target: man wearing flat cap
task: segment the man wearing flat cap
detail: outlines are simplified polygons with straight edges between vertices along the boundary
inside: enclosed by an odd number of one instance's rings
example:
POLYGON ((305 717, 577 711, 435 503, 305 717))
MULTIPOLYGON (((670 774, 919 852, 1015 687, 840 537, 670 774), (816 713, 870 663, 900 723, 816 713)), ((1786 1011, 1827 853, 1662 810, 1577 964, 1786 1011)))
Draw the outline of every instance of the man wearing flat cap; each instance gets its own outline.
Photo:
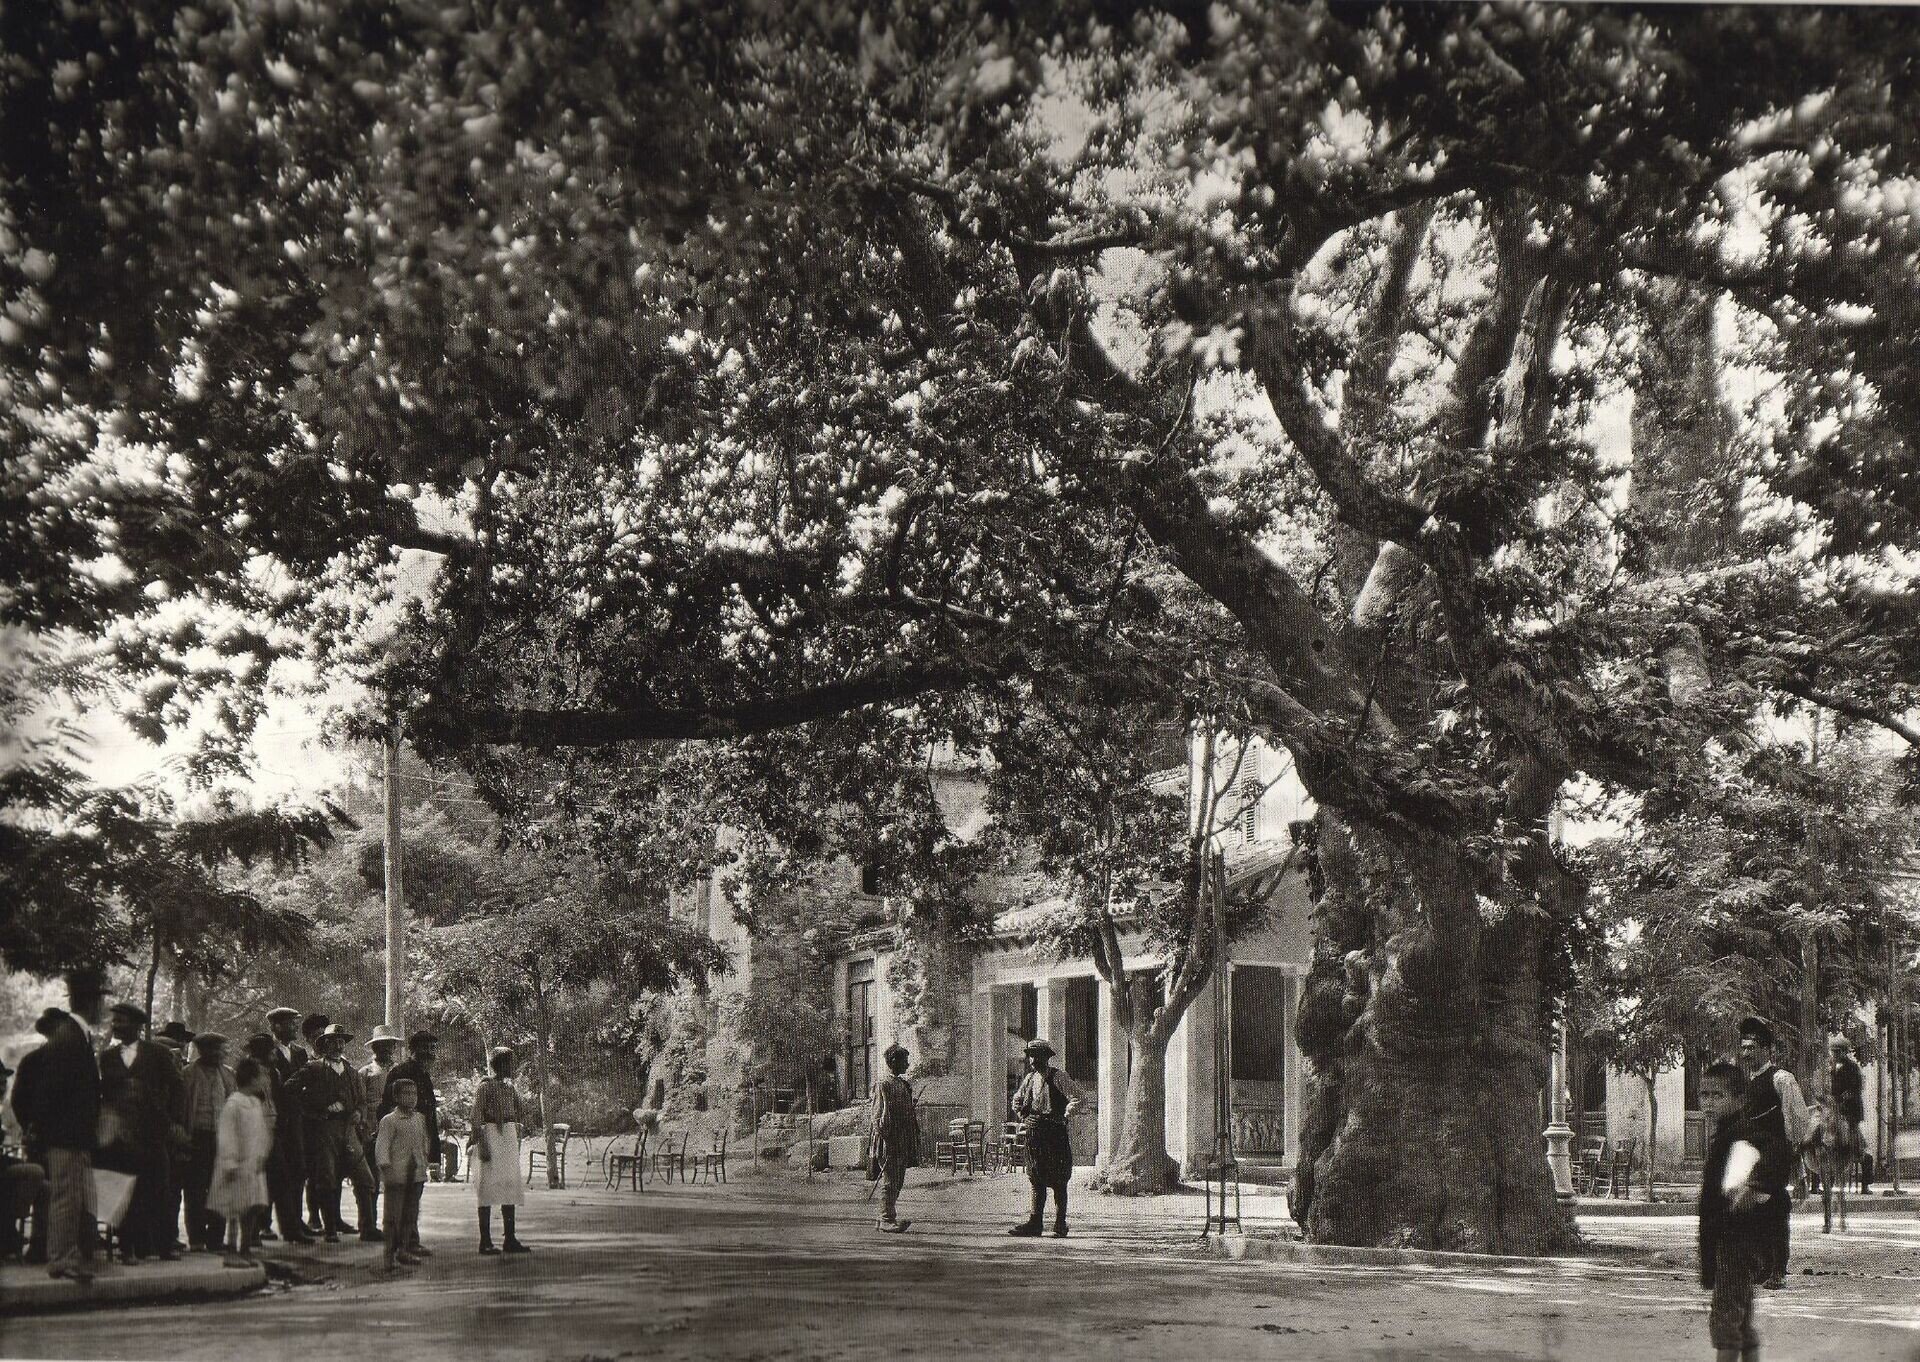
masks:
MULTIPOLYGON (((1739 1054, 1749 1078, 1742 1114, 1750 1138, 1765 1156, 1776 1150, 1786 1150, 1785 1158, 1763 1159, 1763 1166, 1776 1166, 1784 1170, 1795 1166, 1794 1154, 1806 1144, 1811 1132, 1811 1122, 1797 1081, 1792 1073, 1774 1064, 1775 1034, 1765 1019, 1750 1015, 1739 1024, 1739 1054)), ((1790 1253, 1791 1198, 1782 1172, 1779 1185, 1760 1189, 1770 1194, 1760 1209, 1770 1222, 1769 1253, 1760 1285, 1773 1290, 1783 1286, 1790 1253)))
POLYGON ((1044 1038, 1028 1042, 1025 1051, 1029 1070, 1014 1097, 1012 1111, 1025 1127, 1027 1168, 1032 1191, 1030 1218, 1008 1231, 1015 1237, 1036 1237, 1042 1234, 1047 1192, 1053 1191, 1055 1204, 1053 1232, 1056 1237, 1067 1237, 1067 1189, 1073 1166, 1067 1118, 1075 1108, 1077 1095, 1063 1074, 1051 1066, 1054 1049, 1044 1038))
POLYGON ((91 1172, 100 1114, 100 1073, 84 1030, 69 1014, 55 1007, 44 1010, 34 1028, 47 1042, 23 1056, 10 1099, 22 1128, 29 1157, 45 1169, 49 1187, 45 1234, 36 1226, 35 1248, 44 1247, 49 1276, 89 1280, 93 1277, 96 1230, 91 1172))
POLYGON ((172 1148, 182 1103, 182 1079, 174 1055, 162 1045, 140 1038, 148 1016, 139 1005, 123 1000, 110 1008, 110 1036, 99 1056, 102 1138, 94 1163, 99 1167, 132 1175, 136 1180, 120 1226, 121 1260, 132 1265, 148 1259, 177 1259, 169 1213, 175 1202, 171 1192, 172 1148))
MULTIPOLYGON (((417 1097, 416 1109, 424 1117, 427 1139, 429 1169, 440 1168, 443 1153, 437 1117, 437 1097, 433 1085, 432 1070, 437 1038, 431 1031, 419 1030, 408 1038, 409 1058, 395 1066, 389 1073, 385 1091, 380 1102, 379 1115, 383 1118, 398 1106, 394 1085, 405 1079, 414 1085, 417 1097)), ((407 1251, 427 1256, 432 1253, 418 1242, 417 1224, 411 1232, 407 1251)))
POLYGON ((869 1179, 882 1181, 882 1200, 878 1228, 883 1232, 906 1232, 911 1222, 897 1218, 897 1204, 908 1168, 918 1161, 919 1133, 912 1084, 904 1077, 910 1061, 909 1052, 897 1043, 888 1046, 883 1057, 891 1076, 874 1088, 870 1111, 874 1147, 868 1170, 869 1179))
POLYGON ((267 1171, 268 1182, 280 1235, 290 1243, 314 1243, 301 1214, 301 1199, 306 1180, 306 1151, 302 1136, 303 1118, 297 1100, 288 1087, 295 1075, 309 1062, 310 1055, 295 1039, 301 1015, 292 1008, 278 1007, 265 1014, 272 1042, 265 1059, 274 1073, 270 1086, 275 1121, 267 1171))
POLYGON ((182 1179, 187 1241, 190 1251, 219 1251, 225 1240, 225 1219, 206 1208, 216 1166, 216 1138, 222 1109, 237 1087, 233 1071, 224 1063, 229 1038, 210 1030, 193 1038, 193 1060, 183 1073, 183 1125, 188 1133, 188 1152, 182 1179))
POLYGON ((352 1034, 343 1026, 331 1023, 317 1035, 318 1056, 302 1070, 298 1097, 305 1109, 313 1139, 309 1152, 312 1180, 318 1192, 325 1240, 332 1243, 346 1228, 340 1214, 340 1181, 344 1176, 353 1183, 358 1210, 358 1232, 363 1239, 378 1239, 372 1204, 372 1178, 365 1161, 361 1135, 364 1095, 358 1071, 344 1060, 344 1049, 352 1034))

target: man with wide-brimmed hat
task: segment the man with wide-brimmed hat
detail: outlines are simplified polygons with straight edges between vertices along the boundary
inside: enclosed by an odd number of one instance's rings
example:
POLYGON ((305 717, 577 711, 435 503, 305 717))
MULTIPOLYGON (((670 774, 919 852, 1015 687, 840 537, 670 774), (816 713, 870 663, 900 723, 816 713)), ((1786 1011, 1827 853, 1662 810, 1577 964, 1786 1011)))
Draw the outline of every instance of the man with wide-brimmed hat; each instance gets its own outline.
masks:
POLYGON ((1016 1237, 1038 1237, 1042 1232, 1048 1190, 1053 1191, 1055 1206, 1053 1232, 1056 1237, 1067 1237, 1067 1191, 1072 1169, 1072 1155, 1067 1120, 1075 1106, 1077 1095, 1063 1074, 1051 1066, 1055 1050, 1046 1040, 1037 1038, 1025 1045, 1028 1071, 1013 1099, 1012 1111, 1025 1127, 1027 1167, 1032 1193, 1030 1218, 1008 1231, 1016 1237))
POLYGON ((296 1074, 309 1062, 310 1055, 296 1040, 301 1014, 291 1007, 276 1007, 265 1014, 272 1042, 265 1058, 274 1075, 270 1089, 275 1115, 273 1142, 267 1169, 268 1182, 280 1235, 290 1243, 314 1243, 301 1214, 301 1199, 306 1182, 306 1151, 302 1133, 304 1123, 299 1104, 288 1088, 296 1074))
MULTIPOLYGON (((367 1043, 372 1058, 358 1069, 363 1096, 360 1128, 363 1153, 370 1170, 378 1170, 375 1152, 381 1102, 384 1096, 387 1078, 396 1062, 403 1039, 383 1023, 375 1025, 367 1043)), ((375 1209, 381 1190, 381 1182, 376 1172, 373 1180, 375 1209)))
POLYGON ((237 1087, 234 1072, 225 1062, 229 1038, 211 1029, 193 1037, 193 1059, 183 1073, 183 1124, 188 1134, 188 1152, 182 1179, 186 1237, 189 1251, 219 1251, 225 1240, 224 1218, 206 1208, 216 1166, 217 1134, 222 1110, 237 1087))
POLYGON ((870 1108, 873 1148, 868 1171, 869 1179, 882 1180, 882 1198, 878 1229, 884 1232, 905 1232, 912 1222, 897 1218, 897 1204, 908 1168, 918 1161, 919 1133, 912 1085, 904 1076, 911 1060, 908 1050, 896 1043, 888 1046, 883 1057, 891 1076, 875 1087, 870 1108))
MULTIPOLYGON (((1749 1079, 1742 1114, 1748 1138, 1767 1156, 1784 1149, 1787 1155, 1765 1158, 1762 1166, 1790 1169, 1798 1161, 1792 1156, 1807 1143, 1812 1125, 1795 1075, 1774 1063, 1775 1032, 1763 1018, 1749 1015, 1738 1026, 1740 1059, 1749 1079)), ((1790 1253, 1791 1199, 1783 1171, 1778 1185, 1760 1188, 1769 1195, 1762 1208, 1771 1222, 1770 1253, 1760 1285, 1772 1290, 1783 1286, 1790 1253)))
POLYGON ((182 1098, 182 1075, 171 1051, 141 1037, 148 1015, 138 1004, 123 1000, 112 1005, 109 1015, 110 1036, 99 1056, 100 1090, 103 1115, 101 1146, 95 1157, 96 1166, 130 1175, 136 1179, 119 1231, 122 1261, 133 1265, 148 1259, 177 1259, 170 1211, 175 1203, 171 1189, 173 1148, 182 1098))
POLYGON ((340 1181, 344 1176, 353 1183, 358 1211, 358 1232, 363 1239, 379 1239, 372 1204, 372 1177, 367 1168, 361 1136, 365 1097, 358 1071, 345 1061, 344 1049, 352 1034, 342 1025, 330 1023, 315 1037, 319 1055, 302 1070, 299 1092, 313 1137, 310 1149, 311 1176, 318 1193, 325 1241, 333 1243, 346 1228, 340 1214, 340 1181))

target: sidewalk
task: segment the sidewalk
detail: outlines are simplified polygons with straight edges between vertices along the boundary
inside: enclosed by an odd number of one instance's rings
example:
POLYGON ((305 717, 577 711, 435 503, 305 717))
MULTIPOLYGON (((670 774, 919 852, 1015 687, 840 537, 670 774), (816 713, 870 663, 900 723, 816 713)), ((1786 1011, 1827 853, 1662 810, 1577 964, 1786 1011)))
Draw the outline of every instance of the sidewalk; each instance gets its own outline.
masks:
POLYGON ((104 1266, 90 1283, 48 1277, 45 1267, 10 1264, 0 1267, 0 1303, 6 1313, 33 1313, 100 1306, 171 1302, 240 1295, 262 1288, 268 1279, 265 1267, 225 1268, 217 1255, 189 1254, 174 1262, 151 1262, 132 1267, 104 1266))

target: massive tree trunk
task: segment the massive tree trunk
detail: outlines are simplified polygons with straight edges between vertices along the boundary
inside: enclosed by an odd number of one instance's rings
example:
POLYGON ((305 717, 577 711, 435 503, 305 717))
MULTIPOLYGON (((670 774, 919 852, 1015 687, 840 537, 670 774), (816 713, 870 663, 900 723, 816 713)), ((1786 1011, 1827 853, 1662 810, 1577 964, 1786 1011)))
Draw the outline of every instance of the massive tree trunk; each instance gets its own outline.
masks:
POLYGON ((1324 809, 1317 819, 1317 948, 1299 1013, 1299 1041, 1308 1065, 1305 1116, 1293 1211, 1315 1242, 1525 1254, 1564 1251, 1576 1242, 1571 1219, 1557 1204, 1541 1144, 1537 1098, 1548 1072, 1547 1023, 1541 995, 1542 919, 1523 910, 1498 908, 1478 895, 1474 874, 1458 848, 1441 840, 1373 824, 1346 823, 1324 809))

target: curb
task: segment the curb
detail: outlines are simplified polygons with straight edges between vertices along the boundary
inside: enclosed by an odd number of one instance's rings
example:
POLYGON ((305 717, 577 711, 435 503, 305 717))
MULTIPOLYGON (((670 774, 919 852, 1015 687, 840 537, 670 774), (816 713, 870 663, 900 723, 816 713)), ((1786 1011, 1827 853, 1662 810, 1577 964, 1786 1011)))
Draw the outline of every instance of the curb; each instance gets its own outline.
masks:
MULTIPOLYGON (((1577 1218, 1688 1216, 1697 1215, 1697 1203, 1691 1200, 1654 1202, 1604 1201, 1592 1203, 1577 1203, 1574 1208, 1577 1218)), ((1894 1197, 1848 1195, 1848 1215, 1909 1212, 1920 1210, 1920 1197, 1908 1195, 1894 1197)), ((1818 1196, 1809 1196, 1794 1204, 1793 1215, 1821 1212, 1822 1207, 1818 1196)))
POLYGON ((1236 1261, 1281 1261, 1324 1266, 1412 1266, 1535 1269, 1546 1267, 1561 1271, 1587 1268, 1599 1261, 1592 1257, 1533 1257, 1430 1250, 1320 1245, 1245 1233, 1209 1238, 1205 1241, 1213 1255, 1236 1261))
POLYGON ((209 1265, 189 1264, 182 1267, 156 1264, 132 1269, 116 1268, 87 1283, 49 1277, 39 1268, 22 1273, 5 1273, 0 1294, 8 1314, 46 1313, 72 1309, 171 1302, 243 1295, 264 1288, 268 1279, 265 1267, 227 1268, 216 1262, 209 1265))

